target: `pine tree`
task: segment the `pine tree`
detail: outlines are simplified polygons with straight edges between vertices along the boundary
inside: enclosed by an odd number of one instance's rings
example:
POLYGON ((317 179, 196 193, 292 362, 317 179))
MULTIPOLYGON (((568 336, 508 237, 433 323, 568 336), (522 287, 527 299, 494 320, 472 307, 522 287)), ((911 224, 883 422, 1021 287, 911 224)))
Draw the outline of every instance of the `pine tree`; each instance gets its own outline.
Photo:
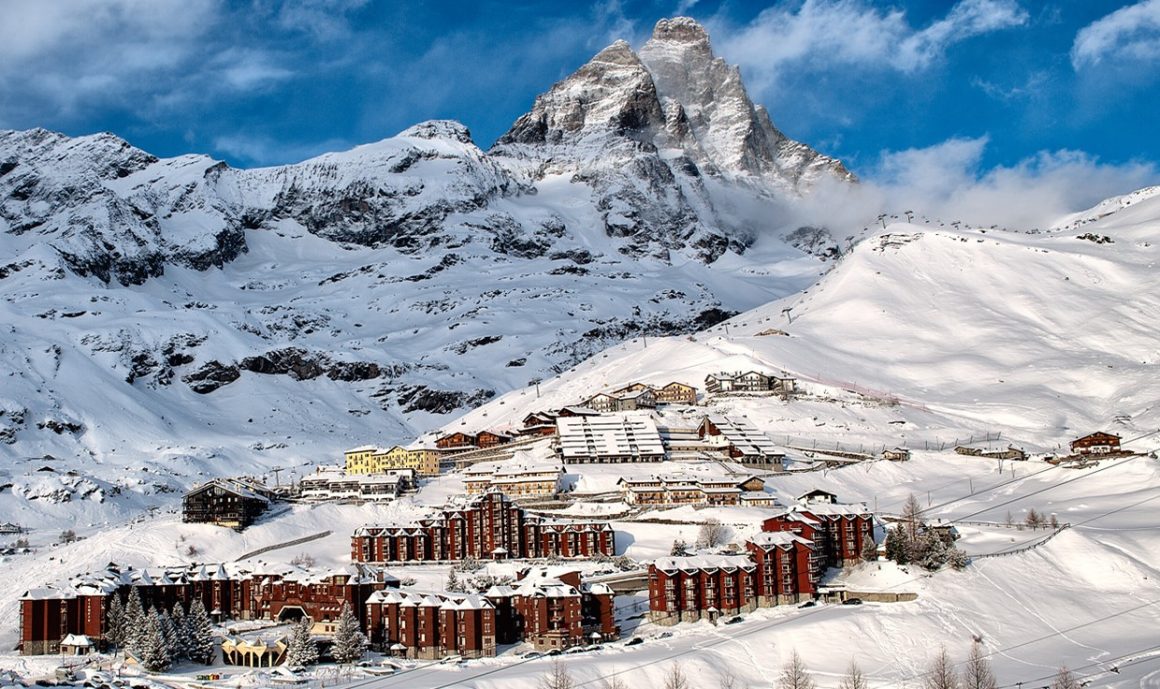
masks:
POLYGON ((778 681, 778 689, 815 689, 815 684, 813 678, 807 670, 802 659, 795 648, 790 659, 782 668, 778 681))
POLYGON ((216 655, 216 645, 212 631, 212 623, 200 599, 195 599, 192 603, 186 620, 187 624, 188 654, 192 661, 207 665, 212 664, 216 655))
POLYGON ((445 589, 449 592, 461 592, 462 586, 454 569, 449 570, 448 578, 445 584, 445 589))
POLYGON ((864 541, 863 547, 860 554, 862 559, 868 562, 872 562, 878 560, 878 545, 875 541, 872 534, 867 534, 867 537, 864 541))
POLYGON ((152 613, 147 616, 145 628, 142 634, 141 651, 139 657, 142 667, 151 672, 163 672, 169 669, 171 662, 168 649, 165 642, 162 626, 162 620, 159 613, 152 613))
POLYGON ((168 613, 163 609, 159 608, 156 613, 159 628, 168 657, 170 663, 175 660, 176 650, 180 644, 176 627, 168 613))
POLYGON ((136 656, 140 655, 143 635, 146 627, 145 611, 141 601, 138 589, 134 586, 130 589, 122 620, 122 644, 124 649, 136 656))
POLYGON ((1026 526, 1032 529, 1036 529, 1043 525, 1043 519, 1034 508, 1030 508, 1025 518, 1025 522, 1026 526))
POLYGON ((366 639, 359 627, 359 623, 348 603, 344 604, 335 629, 332 654, 336 662, 342 664, 351 663, 361 658, 364 654, 366 639))
POLYGON ((113 592, 110 596, 110 601, 106 613, 106 624, 105 639, 108 644, 120 648, 123 644, 124 623, 125 609, 122 603, 119 595, 113 592))
POLYGON ((962 570, 970 563, 970 559, 964 551, 956 546, 952 546, 947 549, 947 563, 956 570, 962 570))
POLYGON ((912 548, 908 532, 903 524, 899 523, 894 528, 889 530, 886 542, 886 555, 889 560, 892 560, 901 565, 909 564, 910 560, 910 555, 912 548))
POLYGON ((868 689, 868 683, 857 662, 852 658, 848 667, 847 672, 839 684, 839 689, 868 689))
POLYGON ((687 556, 687 545, 683 539, 675 539, 670 550, 670 555, 676 557, 687 556))
POLYGON ((304 666, 317 664, 319 657, 318 648, 312 637, 311 625, 308 619, 304 617, 293 627, 288 641, 286 655, 286 663, 291 666, 304 666))
POLYGON ((932 571, 939 569, 947 561, 948 555, 947 544, 934 531, 928 530, 920 534, 912 549, 912 559, 926 569, 932 571))
POLYGON ((1066 666, 1061 666, 1051 686, 1051 689, 1079 689, 1080 683, 1066 666))
POLYGON ((996 689, 997 685, 996 679, 989 662, 984 654, 980 643, 973 643, 963 673, 963 679, 962 683, 963 689, 996 689))
POLYGON ((189 658, 190 648, 189 644, 190 636, 187 617, 183 606, 179 600, 175 604, 170 617, 174 631, 174 645, 172 648, 172 656, 174 661, 184 660, 189 658))
POLYGON ((960 689, 959 678, 944 646, 933 661, 924 679, 924 689, 960 689))

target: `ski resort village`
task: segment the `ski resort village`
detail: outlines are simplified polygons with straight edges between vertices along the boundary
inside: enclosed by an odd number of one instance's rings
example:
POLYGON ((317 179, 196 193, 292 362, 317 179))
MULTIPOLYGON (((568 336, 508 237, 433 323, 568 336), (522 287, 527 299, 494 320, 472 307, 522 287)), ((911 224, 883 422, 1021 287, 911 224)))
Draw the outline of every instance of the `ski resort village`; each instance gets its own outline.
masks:
POLYGON ((1092 72, 1114 54, 1153 62, 1073 85, 1146 120, 1147 104, 1121 93, 1155 73, 1158 2, 1061 4, 1029 13, 1023 0, 963 0, 917 10, 871 0, 670 4, 707 19, 642 17, 658 3, 557 3, 549 22, 522 2, 503 7, 330 1, 32 3, 6 2, 0 45, 0 259, 0 689, 51 686, 110 689, 1160 689, 1160 188, 1142 136, 1113 165, 1065 138, 1092 108, 1055 105, 1051 117, 1019 117, 1011 110, 1057 78, 1014 74, 1029 59, 1092 72), (191 99, 176 92, 108 95, 148 152, 114 134, 22 120, 65 83, 29 46, 46 31, 87 78, 51 111, 81 117, 116 82, 114 62, 144 63, 212 41, 162 75, 175 86, 247 104, 231 134, 179 122, 191 99), (784 134, 757 96, 799 117, 844 121, 872 96, 874 127, 817 137, 829 155, 784 134), (996 101, 1019 136, 1058 136, 1019 158, 1006 131, 988 132, 978 100, 944 103, 953 90, 996 101), (482 21, 493 13, 537 38, 516 52, 502 33, 415 28, 414 21, 482 21), (445 118, 459 97, 491 104, 504 120, 483 131, 445 118), (969 49, 978 65, 1001 64, 1002 84, 963 72, 961 89, 935 79, 969 49), (257 125, 309 111, 310 141, 265 136, 257 125), (1079 17, 1077 40, 1047 51, 1021 37, 1079 17), (87 24, 122 26, 117 43, 150 42, 141 52, 82 40, 87 24), (382 62, 415 44, 424 57, 405 69, 382 62), (929 149, 924 135, 963 114, 944 143, 929 149), (375 98, 353 115, 333 95, 339 82, 346 97, 375 98), (330 51, 281 66, 300 44, 330 51), (849 148, 869 135, 894 136, 873 151, 849 148), (421 115, 398 128, 391 123, 421 99, 421 115), (473 73, 484 46, 497 74, 473 73), (336 120, 359 121, 361 129, 330 134, 336 120), (840 89, 841 108, 818 94, 840 89))

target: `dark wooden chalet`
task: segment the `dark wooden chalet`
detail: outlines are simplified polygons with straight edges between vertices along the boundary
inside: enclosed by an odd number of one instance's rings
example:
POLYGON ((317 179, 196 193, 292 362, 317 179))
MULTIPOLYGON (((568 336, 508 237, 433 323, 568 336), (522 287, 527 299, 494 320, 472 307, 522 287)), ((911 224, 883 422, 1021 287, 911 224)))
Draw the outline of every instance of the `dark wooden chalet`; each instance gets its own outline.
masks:
POLYGON ((270 506, 272 495, 256 484, 247 483, 231 479, 215 479, 194 488, 185 494, 183 501, 183 521, 187 523, 210 523, 233 528, 240 531, 249 525, 270 506))
POLYGON ((1096 432, 1071 441, 1070 446, 1073 453, 1082 455, 1093 454, 1108 454, 1120 452, 1120 436, 1101 432, 1096 432))

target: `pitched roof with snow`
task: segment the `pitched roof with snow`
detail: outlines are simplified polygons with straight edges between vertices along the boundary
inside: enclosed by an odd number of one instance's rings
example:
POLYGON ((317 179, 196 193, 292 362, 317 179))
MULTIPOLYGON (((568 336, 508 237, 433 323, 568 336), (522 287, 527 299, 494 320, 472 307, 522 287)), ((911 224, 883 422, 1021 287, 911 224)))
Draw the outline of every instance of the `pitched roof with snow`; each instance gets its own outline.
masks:
POLYGON ((754 569, 755 563, 746 555, 727 555, 708 554, 701 555, 657 558, 654 562, 656 568, 666 571, 693 571, 713 569, 754 569))
POLYGON ((621 456, 638 457, 658 457, 664 455, 664 449, 656 426, 651 419, 638 416, 579 416, 575 417, 561 417, 556 420, 561 454, 565 459, 572 458, 617 457, 621 456))
POLYGON ((729 443, 744 456, 784 456, 784 452, 780 451, 774 444, 772 440, 746 420, 740 417, 720 415, 709 415, 705 418, 716 427, 729 443))

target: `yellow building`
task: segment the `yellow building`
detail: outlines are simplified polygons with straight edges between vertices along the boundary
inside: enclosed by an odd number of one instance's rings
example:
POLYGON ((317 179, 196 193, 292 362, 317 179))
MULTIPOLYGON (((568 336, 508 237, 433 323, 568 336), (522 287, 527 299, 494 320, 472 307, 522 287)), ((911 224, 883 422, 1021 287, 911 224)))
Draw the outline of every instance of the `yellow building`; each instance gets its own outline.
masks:
POLYGON ((394 469, 413 469, 418 475, 431 476, 439 475, 439 454, 436 450, 428 448, 407 449, 397 445, 386 451, 369 445, 346 451, 344 455, 346 473, 351 474, 378 474, 394 469))
POLYGON ((344 454, 344 461, 346 472, 350 474, 359 474, 378 473, 372 467, 373 456, 378 449, 374 446, 367 445, 348 450, 344 454))

